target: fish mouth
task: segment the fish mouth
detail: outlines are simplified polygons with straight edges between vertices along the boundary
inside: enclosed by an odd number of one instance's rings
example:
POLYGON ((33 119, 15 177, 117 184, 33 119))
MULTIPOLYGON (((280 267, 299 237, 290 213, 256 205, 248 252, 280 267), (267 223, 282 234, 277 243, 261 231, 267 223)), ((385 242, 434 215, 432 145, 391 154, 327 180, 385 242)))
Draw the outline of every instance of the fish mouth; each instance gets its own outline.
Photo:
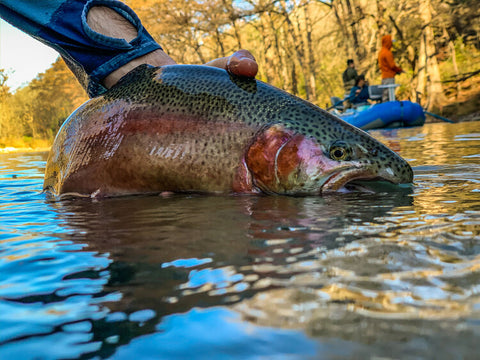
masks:
POLYGON ((391 177, 380 176, 377 172, 374 173, 368 169, 362 168, 348 168, 333 173, 322 186, 321 191, 323 193, 350 191, 355 191, 370 192, 375 191, 368 185, 378 182, 387 182, 391 184, 399 184, 398 180, 391 177))

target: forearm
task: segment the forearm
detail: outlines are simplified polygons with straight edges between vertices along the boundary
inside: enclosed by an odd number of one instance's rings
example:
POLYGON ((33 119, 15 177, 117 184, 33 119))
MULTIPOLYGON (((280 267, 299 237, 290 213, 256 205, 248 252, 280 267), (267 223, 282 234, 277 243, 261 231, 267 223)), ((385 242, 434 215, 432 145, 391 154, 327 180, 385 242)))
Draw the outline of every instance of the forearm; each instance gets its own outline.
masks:
MULTIPOLYGON (((87 15, 87 23, 94 32, 113 38, 123 39, 128 42, 132 41, 138 36, 137 29, 121 15, 110 8, 103 6, 96 6, 91 8, 87 15), (109 22, 104 20, 109 18, 109 22)), ((141 64, 149 64, 155 66, 161 66, 169 64, 175 64, 175 61, 168 56, 163 50, 159 49, 136 58, 116 69, 115 69, 102 80, 104 86, 109 88, 115 84, 121 77, 141 64)))
POLYGON ((145 58, 152 58, 152 65, 162 65, 175 62, 162 52, 160 47, 146 31, 135 13, 123 3, 113 0, 55 0, 30 2, 15 0, 3 0, 0 5, 0 15, 3 19, 59 52, 90 96, 95 96, 101 93, 116 82, 119 78, 140 63, 146 63, 145 58))

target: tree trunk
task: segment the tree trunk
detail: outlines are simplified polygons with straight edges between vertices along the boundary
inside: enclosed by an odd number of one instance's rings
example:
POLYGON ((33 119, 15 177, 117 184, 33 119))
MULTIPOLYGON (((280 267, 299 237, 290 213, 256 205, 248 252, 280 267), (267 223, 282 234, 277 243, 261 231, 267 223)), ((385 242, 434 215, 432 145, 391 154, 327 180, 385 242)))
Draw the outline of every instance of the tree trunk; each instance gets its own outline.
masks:
MULTIPOLYGON (((268 23, 271 33, 273 40, 273 44, 274 54, 277 59, 279 72, 283 75, 275 77, 278 82, 280 87, 285 90, 290 92, 293 91, 292 81, 293 80, 289 78, 290 76, 287 65, 284 60, 284 56, 281 51, 282 48, 280 44, 281 40, 280 37, 280 33, 279 29, 276 29, 274 21, 271 14, 267 12, 268 19, 268 23)), ((285 48, 283 46, 284 53, 286 53, 285 48)))
MULTIPOLYGON (((459 71, 458 66, 456 60, 456 53, 455 46, 452 40, 450 40, 448 44, 449 44, 449 48, 451 53, 453 67, 454 69, 455 75, 458 79, 459 73, 459 71)), ((458 99, 460 94, 461 88, 459 82, 456 82, 456 99, 458 99)))
POLYGON ((432 22, 432 15, 431 0, 422 0, 419 7, 420 16, 424 25, 420 41, 418 75, 417 91, 421 93, 426 101, 424 105, 428 110, 436 109, 440 108, 445 100, 441 83, 441 78, 438 63, 436 58, 436 54, 434 38, 434 34, 431 22, 432 22))
POLYGON ((258 76, 268 83, 272 82, 271 81, 271 77, 269 71, 270 66, 267 54, 272 45, 265 26, 264 16, 260 16, 257 24, 251 24, 256 30, 263 41, 260 41, 258 45, 254 52, 254 55, 259 66, 259 72, 258 76))
POLYGON ((238 50, 243 48, 242 44, 242 40, 240 34, 237 23, 238 18, 238 14, 236 12, 234 7, 233 6, 232 1, 227 2, 226 0, 222 0, 223 5, 225 9, 227 9, 228 13, 228 17, 230 21, 234 31, 234 36, 237 42, 238 47, 237 45, 238 50))
POLYGON ((303 7, 305 22, 306 31, 307 49, 307 54, 308 76, 309 74, 308 80, 308 84, 310 89, 311 99, 315 101, 317 100, 316 91, 316 77, 315 62, 315 58, 313 50, 313 45, 312 36, 313 28, 309 12, 309 6, 308 4, 303 7))
POLYGON ((364 46, 361 46, 360 44, 358 32, 358 21, 355 8, 354 0, 345 0, 347 11, 347 21, 349 19, 351 36, 353 44, 353 51, 358 59, 355 59, 361 62, 365 57, 365 51, 364 46))
MULTIPOLYGON (((299 63, 302 73, 304 80, 304 87, 306 95, 306 99, 310 101, 311 95, 309 89, 307 85, 308 77, 306 73, 304 49, 303 40, 301 36, 301 33, 297 35, 294 25, 291 19, 285 3, 284 1, 281 1, 282 7, 282 13, 285 19, 286 24, 287 28, 287 32, 290 36, 292 40, 292 46, 296 55, 296 59, 299 63)), ((298 26, 299 24, 298 18, 296 22, 298 26)), ((297 93, 297 89, 295 87, 295 94, 297 93)), ((294 61, 292 61, 294 66, 294 61)), ((295 16, 297 15, 295 12, 295 16)), ((300 30, 297 31, 301 32, 300 30)))

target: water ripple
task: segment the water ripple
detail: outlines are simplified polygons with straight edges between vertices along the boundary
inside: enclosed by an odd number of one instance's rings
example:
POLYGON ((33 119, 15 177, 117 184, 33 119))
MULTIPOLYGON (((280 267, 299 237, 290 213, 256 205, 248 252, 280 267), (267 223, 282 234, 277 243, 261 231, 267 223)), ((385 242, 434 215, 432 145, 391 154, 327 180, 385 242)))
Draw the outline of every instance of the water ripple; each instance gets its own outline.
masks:
POLYGON ((41 193, 46 154, 0 154, 0 358, 152 358, 186 357, 201 353, 207 358, 259 358, 263 357, 324 358, 476 358, 480 328, 480 140, 476 124, 433 124, 418 128, 371 132, 411 162, 415 175, 413 188, 378 189, 374 194, 348 194, 303 198, 264 196, 207 196, 183 193, 166 197, 144 196, 100 200, 75 199, 51 202, 41 193))

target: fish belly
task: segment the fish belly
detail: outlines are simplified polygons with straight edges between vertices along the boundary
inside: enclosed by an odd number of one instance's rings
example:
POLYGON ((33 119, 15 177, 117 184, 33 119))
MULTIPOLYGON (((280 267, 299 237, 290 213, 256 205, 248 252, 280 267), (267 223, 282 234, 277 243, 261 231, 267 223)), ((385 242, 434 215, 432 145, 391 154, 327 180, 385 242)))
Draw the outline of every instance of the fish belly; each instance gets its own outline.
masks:
POLYGON ((243 123, 237 123, 204 117, 192 116, 177 111, 171 114, 159 108, 136 107, 122 101, 117 101, 99 108, 93 102, 73 115, 61 130, 51 151, 47 166, 44 188, 56 194, 73 193, 100 196, 110 196, 169 191, 180 191, 218 193, 227 193, 232 191, 236 175, 241 167, 243 157, 256 131, 243 123))

